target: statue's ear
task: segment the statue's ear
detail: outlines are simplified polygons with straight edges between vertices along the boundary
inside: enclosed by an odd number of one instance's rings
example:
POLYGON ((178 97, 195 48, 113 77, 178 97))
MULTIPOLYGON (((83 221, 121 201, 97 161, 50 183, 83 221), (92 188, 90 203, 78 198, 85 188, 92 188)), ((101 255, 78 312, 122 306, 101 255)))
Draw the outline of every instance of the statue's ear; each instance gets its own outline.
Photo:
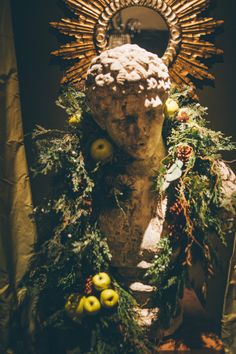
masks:
POLYGON ((110 95, 100 97, 101 96, 91 96, 90 103, 90 108, 93 115, 93 117, 96 122, 101 128, 101 129, 106 130, 106 121, 110 112, 112 103, 112 99, 110 95))

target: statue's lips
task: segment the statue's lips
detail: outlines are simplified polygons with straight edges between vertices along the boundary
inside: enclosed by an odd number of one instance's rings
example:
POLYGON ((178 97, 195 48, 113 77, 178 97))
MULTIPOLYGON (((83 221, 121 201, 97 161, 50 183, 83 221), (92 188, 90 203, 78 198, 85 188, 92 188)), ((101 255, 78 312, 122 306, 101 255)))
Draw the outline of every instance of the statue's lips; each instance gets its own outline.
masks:
POLYGON ((128 146, 128 148, 133 150, 136 149, 134 150, 146 148, 147 144, 143 142, 142 143, 134 144, 128 146))
POLYGON ((147 143, 149 142, 142 142, 137 144, 127 145, 125 149, 130 155, 140 159, 144 159, 149 158, 153 155, 154 151, 153 150, 153 146, 149 146, 151 145, 147 143))

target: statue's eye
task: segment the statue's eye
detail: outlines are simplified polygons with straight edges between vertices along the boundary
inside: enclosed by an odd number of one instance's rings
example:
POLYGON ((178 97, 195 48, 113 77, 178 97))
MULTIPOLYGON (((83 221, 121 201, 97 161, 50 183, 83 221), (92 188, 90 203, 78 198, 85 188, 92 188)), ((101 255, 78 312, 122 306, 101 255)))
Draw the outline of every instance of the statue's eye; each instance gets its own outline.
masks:
POLYGON ((147 111, 146 114, 149 119, 154 119, 156 115, 156 110, 152 109, 151 109, 147 111))
POLYGON ((137 122, 138 116, 135 114, 131 115, 127 115, 125 118, 125 119, 128 125, 129 124, 135 124, 137 122))
POLYGON ((113 118, 112 121, 113 124, 125 125, 136 124, 137 122, 138 116, 136 115, 126 115, 126 116, 119 118, 113 118))
POLYGON ((119 118, 113 118, 112 121, 113 124, 120 124, 124 123, 125 119, 119 118))

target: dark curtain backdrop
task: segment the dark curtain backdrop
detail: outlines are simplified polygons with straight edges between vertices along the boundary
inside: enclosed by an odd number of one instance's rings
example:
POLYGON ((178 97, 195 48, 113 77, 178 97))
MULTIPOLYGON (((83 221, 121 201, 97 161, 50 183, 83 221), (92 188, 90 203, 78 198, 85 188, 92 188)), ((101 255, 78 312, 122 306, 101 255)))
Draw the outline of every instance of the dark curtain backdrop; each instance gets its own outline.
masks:
POLYGON ((32 212, 32 203, 30 185, 26 160, 21 114, 18 79, 13 35, 12 30, 10 6, 9 0, 1 0, 0 3, 0 353, 6 353, 6 349, 9 335, 9 324, 11 316, 18 303, 19 294, 17 290, 20 281, 26 269, 31 252, 33 243, 36 235, 34 222, 28 217, 32 212))
POLYGON ((225 299, 223 308, 222 329, 222 337, 227 347, 226 350, 226 354, 236 354, 236 237, 233 248, 233 254, 232 258, 230 262, 229 272, 227 282, 225 299))

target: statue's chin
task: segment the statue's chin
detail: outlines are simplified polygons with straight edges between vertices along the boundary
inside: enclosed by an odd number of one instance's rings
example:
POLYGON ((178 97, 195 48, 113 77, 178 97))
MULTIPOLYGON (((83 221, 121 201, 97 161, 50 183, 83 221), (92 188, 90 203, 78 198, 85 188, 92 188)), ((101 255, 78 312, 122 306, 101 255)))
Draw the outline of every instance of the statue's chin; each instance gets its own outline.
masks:
POLYGON ((135 159, 140 160, 144 160, 149 159, 154 156, 154 151, 147 150, 143 148, 144 149, 136 149, 133 147, 127 147, 125 150, 129 155, 135 159))

